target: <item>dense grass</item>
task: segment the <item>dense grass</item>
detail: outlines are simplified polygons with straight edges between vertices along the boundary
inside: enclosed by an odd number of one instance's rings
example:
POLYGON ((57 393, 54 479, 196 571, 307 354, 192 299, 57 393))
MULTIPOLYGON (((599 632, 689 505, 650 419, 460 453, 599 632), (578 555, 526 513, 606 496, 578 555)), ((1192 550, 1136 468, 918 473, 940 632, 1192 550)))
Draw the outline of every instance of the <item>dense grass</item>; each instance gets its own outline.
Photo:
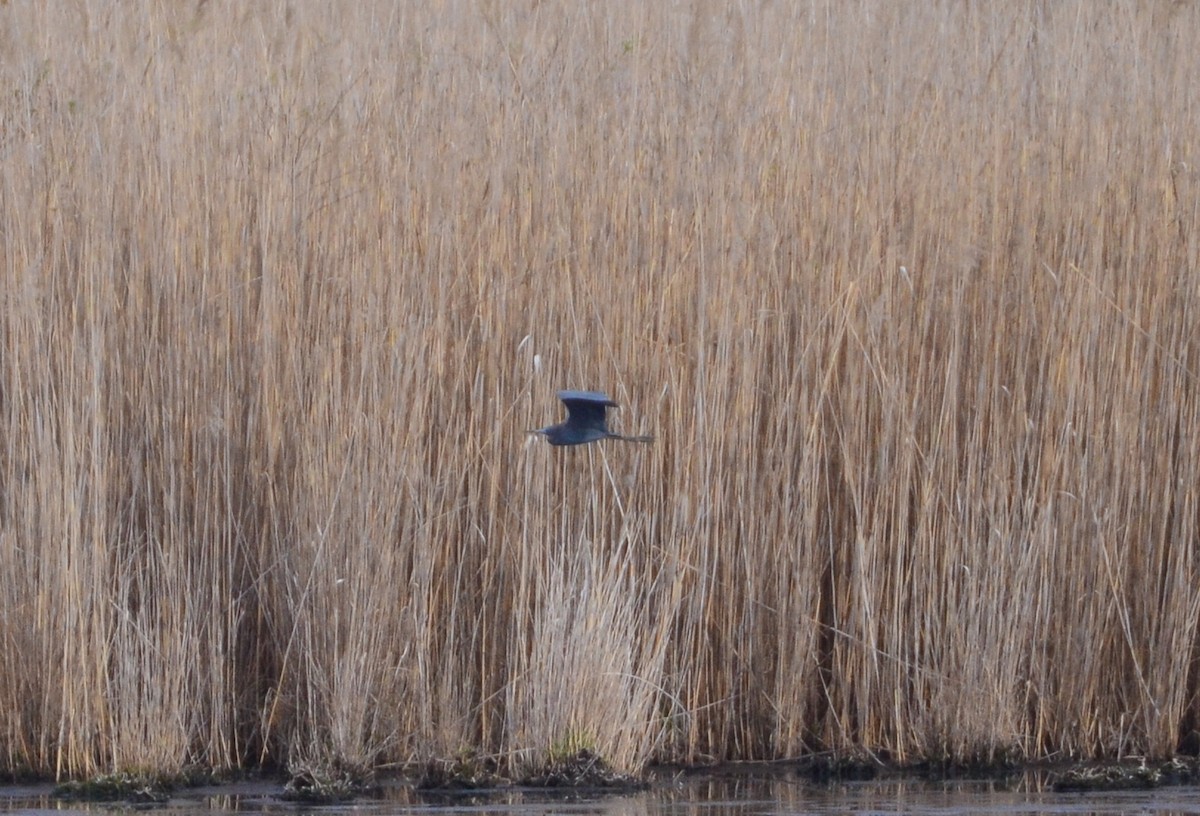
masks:
POLYGON ((0 235, 0 767, 75 776, 116 768, 346 763, 361 767, 481 750, 524 764, 587 745, 626 769, 646 761, 868 751, 897 760, 1163 754, 1196 745, 1200 498, 1200 111, 1195 92, 1200 6, 1178 3, 249 3, 13 2, 0 6, 0 235), (656 435, 655 445, 553 449, 523 433, 557 418, 558 387, 604 388, 622 403, 617 428, 656 435))

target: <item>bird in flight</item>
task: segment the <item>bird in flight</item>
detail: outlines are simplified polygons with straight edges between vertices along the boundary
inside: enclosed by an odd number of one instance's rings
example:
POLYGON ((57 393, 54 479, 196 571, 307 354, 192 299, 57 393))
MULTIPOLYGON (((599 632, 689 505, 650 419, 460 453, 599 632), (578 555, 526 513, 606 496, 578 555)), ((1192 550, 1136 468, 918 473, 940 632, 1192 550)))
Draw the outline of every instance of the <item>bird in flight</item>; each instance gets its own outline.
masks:
POLYGON ((551 445, 559 446, 584 444, 608 438, 625 441, 647 443, 653 440, 653 436, 626 436, 610 432, 606 422, 606 409, 619 406, 602 392, 589 391, 563 390, 557 394, 566 407, 568 415, 564 422, 528 432, 544 435, 551 445))

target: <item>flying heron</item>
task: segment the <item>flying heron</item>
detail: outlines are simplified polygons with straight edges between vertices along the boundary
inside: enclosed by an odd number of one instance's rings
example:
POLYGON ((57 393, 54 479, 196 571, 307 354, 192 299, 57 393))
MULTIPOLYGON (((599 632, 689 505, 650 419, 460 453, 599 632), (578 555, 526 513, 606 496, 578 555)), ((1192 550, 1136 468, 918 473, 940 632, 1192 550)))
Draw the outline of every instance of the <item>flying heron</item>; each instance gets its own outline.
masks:
POLYGON ((601 392, 565 390, 558 392, 558 396, 567 408, 568 416, 565 422, 528 432, 544 435, 551 445, 559 446, 584 444, 608 438, 626 441, 647 443, 653 440, 653 436, 625 436, 611 432, 606 425, 606 411, 608 407, 618 407, 617 403, 601 392))

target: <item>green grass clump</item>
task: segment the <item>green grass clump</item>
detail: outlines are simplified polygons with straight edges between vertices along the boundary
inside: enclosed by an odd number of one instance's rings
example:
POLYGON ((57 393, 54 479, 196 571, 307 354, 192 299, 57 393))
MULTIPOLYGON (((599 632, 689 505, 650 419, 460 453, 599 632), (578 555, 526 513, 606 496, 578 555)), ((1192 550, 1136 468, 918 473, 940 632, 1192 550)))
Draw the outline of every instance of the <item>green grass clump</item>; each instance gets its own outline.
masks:
POLYGON ((103 802, 124 801, 137 804, 155 804, 167 802, 175 790, 188 784, 188 779, 182 775, 156 773, 151 771, 127 771, 99 775, 83 780, 71 780, 55 786, 53 795, 62 800, 103 802))

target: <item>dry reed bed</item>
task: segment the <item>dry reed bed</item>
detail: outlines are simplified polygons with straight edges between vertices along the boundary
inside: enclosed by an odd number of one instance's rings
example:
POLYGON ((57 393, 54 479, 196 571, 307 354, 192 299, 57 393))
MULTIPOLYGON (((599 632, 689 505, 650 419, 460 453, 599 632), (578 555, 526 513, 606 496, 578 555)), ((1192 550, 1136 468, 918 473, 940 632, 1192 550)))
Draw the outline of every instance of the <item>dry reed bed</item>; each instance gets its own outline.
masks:
POLYGON ((656 758, 765 757, 862 748, 901 760, 1169 753, 1193 739, 1196 721, 1198 355, 1196 38, 1200 9, 1186 4, 796 4, 352 3, 238 4, 15 3, 1 7, 3 285, 0 330, 0 766, 73 776, 112 768, 394 762, 477 749, 524 762, 586 744, 625 768, 656 758), (622 403, 621 428, 658 435, 656 445, 553 450, 522 435, 557 413, 554 389, 605 387, 622 403))

